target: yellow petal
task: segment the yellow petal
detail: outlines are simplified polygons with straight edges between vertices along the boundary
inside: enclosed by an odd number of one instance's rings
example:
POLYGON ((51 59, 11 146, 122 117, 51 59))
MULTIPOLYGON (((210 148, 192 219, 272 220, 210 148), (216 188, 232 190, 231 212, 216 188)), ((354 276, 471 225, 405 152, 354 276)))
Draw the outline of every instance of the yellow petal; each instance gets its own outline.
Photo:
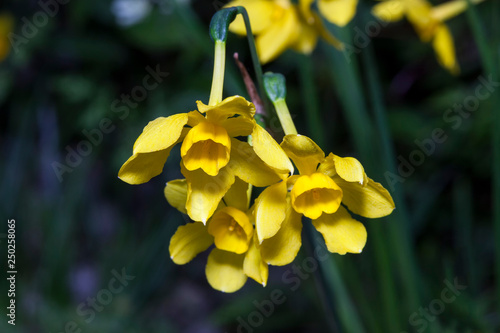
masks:
POLYGON ((281 177, 287 177, 283 174, 279 174, 264 163, 255 153, 252 147, 247 143, 232 138, 231 158, 227 168, 237 176, 244 181, 258 187, 267 186, 276 183, 282 179, 281 177))
POLYGON ((338 177, 333 178, 343 191, 343 196, 342 203, 346 205, 351 212, 358 215, 370 218, 377 218, 389 215, 395 208, 394 202, 388 191, 380 184, 368 178, 368 182, 366 186, 363 186, 358 183, 347 182, 338 177))
POLYGON ((324 173, 332 178, 336 174, 346 181, 351 182, 357 182, 363 185, 367 183, 366 175, 363 167, 361 163, 356 159, 351 157, 347 157, 343 158, 331 153, 329 155, 321 165, 318 169, 318 171, 323 173, 322 171, 333 165, 335 169, 333 172, 327 171, 324 173), (333 161, 333 164, 328 162, 333 161))
POLYGON ((317 44, 318 37, 318 33, 313 25, 309 25, 304 23, 300 25, 300 33, 296 41, 292 46, 294 50, 303 54, 310 55, 315 48, 317 44))
MULTIPOLYGON (((252 32, 255 36, 268 28, 273 21, 272 19, 280 9, 280 6, 270 1, 256 0, 239 0, 228 3, 225 7, 244 6, 249 16, 252 32)), ((229 29, 232 32, 241 35, 246 35, 246 29, 242 15, 237 15, 236 19, 230 24, 229 29)))
POLYGON ((459 67, 455 55, 455 49, 453 39, 451 34, 449 30, 446 25, 442 24, 437 28, 434 38, 432 42, 433 47, 436 53, 439 63, 453 74, 459 74, 459 67))
POLYGON ((185 179, 180 179, 176 180, 168 181, 164 190, 164 194, 167 200, 170 205, 178 210, 182 213, 187 214, 186 206, 187 198, 187 183, 185 179))
POLYGON ((434 35, 437 27, 440 23, 432 17, 431 13, 432 9, 432 5, 426 1, 413 1, 407 8, 406 14, 408 19, 412 24, 420 38, 424 42, 429 42, 434 35))
MULTIPOLYGON (((443 22, 452 18, 464 12, 467 8, 468 4, 466 0, 456 0, 454 1, 450 1, 437 5, 433 7, 431 13, 432 17, 439 21, 443 22)), ((484 0, 475 1, 471 0, 471 4, 482 2, 484 0)))
POLYGON ((299 20, 296 11, 295 7, 291 7, 285 10, 282 17, 273 21, 272 25, 256 37, 256 46, 258 54, 262 64, 268 63, 269 61, 273 60, 282 53, 290 46, 294 44, 298 37, 300 32, 299 20))
POLYGON ((188 112, 188 120, 187 125, 191 127, 195 127, 197 125, 201 122, 206 121, 206 119, 200 112, 195 110, 195 111, 188 112))
POLYGON ((233 173, 228 170, 227 167, 220 170, 217 176, 210 176, 201 170, 188 171, 181 162, 181 172, 185 177, 188 184, 188 194, 186 206, 187 212, 191 219, 205 223, 212 215, 223 197, 234 182, 235 180, 233 173))
POLYGON ((237 116, 248 118, 252 118, 255 113, 255 106, 244 98, 240 96, 233 96, 225 99, 219 103, 213 106, 206 105, 200 101, 197 101, 198 110, 202 113, 206 113, 207 117, 207 120, 214 122, 221 122, 231 117, 237 116))
POLYGON ((323 16, 329 21, 339 26, 344 26, 351 21, 355 14, 358 0, 318 0, 318 8, 323 16))
POLYGON ((280 173, 287 174, 293 174, 293 166, 290 160, 284 151, 280 146, 264 128, 257 124, 256 124, 252 133, 252 142, 255 153, 259 156, 261 160, 265 162, 266 164, 280 173))
POLYGON ((342 189, 329 177, 320 173, 314 173, 312 174, 299 177, 295 183, 291 192, 291 202, 294 209, 298 212, 309 218, 316 219, 324 213, 329 214, 336 212, 340 205, 342 200, 342 189))
POLYGON ((387 0, 373 6, 372 10, 372 14, 380 19, 384 21, 390 22, 394 22, 403 19, 405 11, 405 8, 401 1, 402 0, 387 0))
POLYGON ((181 147, 181 156, 185 166, 188 170, 193 171, 201 168, 203 171, 212 176, 216 176, 221 168, 228 164, 230 157, 231 143, 230 138, 225 128, 209 121, 203 121, 191 129, 186 136, 181 147))
POLYGON ((208 225, 208 231, 214 238, 214 242, 217 248, 223 250, 240 254, 245 253, 248 249, 249 244, 254 232, 253 227, 245 213, 233 207, 225 207, 222 209, 217 211, 212 217, 208 225))
POLYGON ((173 146, 181 136, 184 127, 188 121, 188 114, 183 113, 170 116, 166 118, 162 117, 156 119, 150 122, 144 129, 142 133, 136 141, 133 148, 133 154, 142 153, 149 153, 167 149, 173 146))
POLYGON ((295 258, 301 246, 301 234, 302 228, 301 215, 295 212, 288 199, 286 214, 286 217, 281 226, 280 230, 272 237, 263 241, 260 247, 262 256, 265 262, 272 265, 282 266, 291 263, 295 258))
POLYGON ((313 24, 316 31, 319 36, 327 42, 336 48, 341 51, 344 49, 344 44, 333 35, 329 32, 329 31, 324 25, 322 20, 319 15, 313 12, 312 13, 312 14, 314 18, 314 22, 313 24))
POLYGON ((314 1, 315 0, 299 0, 299 4, 298 5, 300 12, 300 13, 305 20, 306 22, 310 24, 314 22, 314 18, 313 13, 311 10, 311 6, 314 1))
POLYGON ((135 185, 145 183, 162 172, 165 163, 169 155, 171 148, 165 150, 148 153, 140 153, 132 155, 122 166, 117 176, 124 182, 135 185))
POLYGON ((173 236, 170 241, 169 249, 170 255, 175 264, 181 265, 185 264, 192 260, 196 255, 204 251, 213 244, 213 238, 207 231, 207 227, 201 223, 193 222, 179 227, 173 236))
POLYGON ((361 253, 365 245, 367 237, 367 233, 363 224, 353 219, 347 211, 341 206, 335 214, 324 214, 319 218, 312 221, 312 222, 315 227, 324 237, 328 250, 333 253, 343 254, 350 253, 361 253))
POLYGON ((261 242, 266 239, 274 236, 280 228, 282 223, 286 216, 286 211, 287 203, 286 199, 287 191, 287 184, 285 180, 281 182, 270 186, 263 191, 255 201, 254 211, 256 230, 258 236, 258 240, 261 242))
POLYGON ((254 118, 239 117, 229 118, 218 123, 226 129, 229 136, 232 137, 243 136, 247 136, 251 134, 254 128, 255 122, 254 118))
POLYGON ((245 256, 243 267, 245 274, 257 282, 265 287, 267 283, 269 271, 268 269, 268 265, 262 258, 259 247, 256 234, 254 234, 254 237, 247 252, 245 256))
POLYGON ((227 192, 224 197, 223 200, 226 206, 233 207, 245 212, 248 210, 249 200, 248 194, 249 184, 240 179, 237 176, 234 183, 227 192))
POLYGON ((286 135, 283 140, 281 146, 285 152, 292 160, 297 167, 301 175, 311 174, 315 172, 319 164, 323 161, 325 156, 324 153, 316 143, 308 137, 300 135, 286 135))
POLYGON ((205 273, 206 272, 207 279, 210 285, 215 289, 223 292, 230 293, 237 291, 245 284, 247 277, 243 270, 243 266, 244 254, 237 254, 221 250, 214 248, 208 257, 205 273))

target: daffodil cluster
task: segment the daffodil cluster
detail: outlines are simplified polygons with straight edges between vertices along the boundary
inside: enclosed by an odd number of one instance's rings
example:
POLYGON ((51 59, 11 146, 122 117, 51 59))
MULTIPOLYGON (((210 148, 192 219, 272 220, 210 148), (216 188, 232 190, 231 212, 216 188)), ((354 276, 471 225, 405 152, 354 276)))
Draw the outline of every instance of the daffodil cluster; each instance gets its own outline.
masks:
MULTIPOLYGON (((315 0, 299 0, 298 4, 294 4, 291 0, 237 0, 229 2, 226 7, 243 6, 248 12, 253 32, 256 36, 256 45, 258 54, 262 64, 273 60, 286 50, 290 48, 304 54, 310 54, 314 49, 320 37, 338 49, 343 49, 343 44, 325 28, 321 16, 311 8, 315 0)), ((317 6, 320 14, 329 21, 339 26, 345 26, 355 16, 358 0, 317 0, 317 6)), ((237 17, 230 27, 231 32, 241 35, 246 35, 246 30, 242 17, 237 17)))
POLYGON ((176 144, 180 145, 180 170, 185 179, 169 180, 163 192, 170 205, 190 217, 192 221, 179 227, 171 239, 169 249, 172 260, 179 265, 186 264, 203 251, 210 249, 205 271, 209 284, 215 289, 225 292, 236 292, 250 278, 265 286, 269 275, 268 265, 285 265, 291 263, 299 252, 302 242, 302 223, 310 223, 303 218, 310 219, 315 228, 321 233, 330 252, 341 254, 362 252, 368 235, 363 224, 351 217, 350 212, 370 219, 389 215, 395 207, 390 194, 378 183, 368 178, 359 161, 349 157, 343 158, 331 153, 326 155, 314 141, 297 133, 285 102, 284 78, 280 75, 265 74, 265 90, 275 108, 286 135, 280 145, 255 119, 255 105, 239 95, 221 99, 225 61, 225 38, 218 39, 218 31, 226 29, 234 10, 217 14, 222 22, 214 23, 215 56, 214 77, 209 105, 198 100, 196 110, 155 119, 148 124, 134 144, 132 156, 124 163, 119 172, 119 178, 130 184, 142 184, 161 173, 172 149, 176 144), (250 199, 253 187, 263 188, 253 203, 250 199))

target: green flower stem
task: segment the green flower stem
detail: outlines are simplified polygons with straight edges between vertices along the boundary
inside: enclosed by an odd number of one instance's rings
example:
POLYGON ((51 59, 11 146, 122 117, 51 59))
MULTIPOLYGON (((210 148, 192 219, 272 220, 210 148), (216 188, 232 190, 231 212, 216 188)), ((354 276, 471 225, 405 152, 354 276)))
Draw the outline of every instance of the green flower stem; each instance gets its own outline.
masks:
POLYGON ((317 98, 317 92, 315 84, 313 69, 312 57, 307 55, 298 56, 298 62, 302 95, 304 96, 304 108, 309 130, 309 133, 313 134, 312 137, 317 144, 321 147, 324 147, 326 142, 324 127, 321 117, 319 105, 317 98))
MULTIPOLYGON (((368 222, 378 224, 369 227, 373 232, 379 234, 372 237, 378 262, 384 266, 379 268, 378 277, 384 299, 386 321, 397 321, 402 319, 397 314, 401 309, 401 303, 405 302, 404 311, 412 311, 420 305, 417 284, 415 280, 416 276, 416 266, 408 232, 402 227, 409 224, 404 214, 399 213, 401 207, 397 204, 396 215, 389 217, 388 235, 384 233, 378 222, 368 222), (403 300, 396 298, 398 294, 392 271, 398 271, 405 290, 403 300), (393 262, 396 262, 399 267, 395 268, 393 262), (385 240, 389 235, 389 241, 385 240), (391 259, 395 256, 396 261, 391 259)), ((379 124, 386 124, 386 120, 379 115, 377 133, 375 138, 371 119, 366 110, 364 91, 355 53, 342 53, 332 50, 331 52, 333 63, 332 76, 349 125, 355 147, 360 153, 362 163, 367 166, 367 170, 381 175, 384 170, 388 170, 387 165, 392 164, 395 159, 387 152, 383 155, 376 152, 376 142, 381 132, 387 135, 387 127, 379 124), (380 164, 380 156, 383 156, 384 164, 380 164)), ((349 28, 338 29, 333 33, 347 41, 352 41, 352 36, 349 28)), ((375 92, 380 98, 380 93, 373 89, 376 84, 377 76, 371 79, 372 99, 375 92)), ((368 66, 366 71, 374 70, 374 66, 368 66)), ((393 327, 394 323, 389 322, 387 327, 393 327)), ((365 53, 367 49, 363 49, 361 53, 365 53)))
POLYGON ((209 106, 214 106, 222 101, 225 65, 226 41, 216 40, 215 43, 214 68, 213 75, 212 84, 209 102, 209 106))
MULTIPOLYGON (((479 50, 485 75, 491 76, 493 81, 498 81, 500 78, 499 65, 500 59, 498 34, 500 33, 500 26, 496 15, 493 16, 492 31, 491 35, 497 37, 492 41, 488 41, 486 36, 488 36, 485 30, 483 23, 478 14, 476 8, 472 4, 470 0, 467 0, 469 5, 466 14, 479 50), (494 44, 494 48, 489 46, 494 44)), ((500 113, 496 108, 500 103, 500 93, 498 89, 493 92, 491 96, 493 108, 492 109, 492 146, 493 163, 492 167, 493 217, 495 239, 500 239, 500 142, 500 113)), ((495 266, 497 285, 500 285, 500 242, 497 241, 495 247, 495 266)), ((491 1, 490 4, 492 6, 491 13, 497 13, 500 9, 499 1, 491 1)), ((500 287, 496 287, 497 294, 496 299, 500 300, 500 287)), ((496 306, 500 313, 500 301, 498 301, 496 306)))
POLYGON ((273 104, 283 129, 286 135, 293 134, 298 134, 296 129, 285 100, 286 96, 286 81, 284 76, 280 74, 274 73, 269 72, 264 75, 264 88, 267 96, 273 104))
MULTIPOLYGON (((415 255, 412 250, 409 232, 404 226, 410 225, 408 212, 400 183, 394 184, 393 196, 397 208, 395 212, 388 218, 390 222, 389 230, 392 240, 392 245, 399 250, 395 251, 399 265, 405 273, 405 288, 411 304, 415 305, 419 303, 418 290, 418 285, 416 280, 417 274, 415 255)), ((362 56, 366 70, 367 80, 371 102, 375 117, 377 132, 381 141, 384 169, 394 174, 398 174, 394 161, 397 161, 388 126, 387 113, 384 104, 377 71, 372 47, 369 45, 362 51, 362 56)))
POLYGON ((297 134, 297 131, 293 121, 290 115, 290 113, 286 103, 284 99, 279 99, 275 102, 273 102, 273 106, 274 104, 279 119, 285 134, 286 135, 293 134, 297 134))
MULTIPOLYGON (((333 300, 331 288, 327 288, 331 281, 327 281, 325 275, 320 272, 314 272, 313 276, 314 278, 314 284, 316 288, 319 301, 325 312, 325 318, 330 332, 334 333, 339 332, 338 325, 336 321, 337 315, 333 300)), ((308 257, 318 259, 314 252, 317 245, 314 239, 315 231, 309 219, 304 224, 304 229, 306 234, 303 240, 305 249, 308 257)), ((337 289, 341 289, 345 286, 336 284, 337 289)), ((318 260, 321 267, 323 262, 318 260)))
MULTIPOLYGON (((238 13, 242 15, 244 20, 247 33, 247 38, 251 55, 253 65, 257 81, 259 87, 259 91, 264 100, 265 107, 269 104, 264 97, 265 96, 264 92, 263 73, 256 49, 254 37, 252 31, 248 14, 244 7, 238 6, 238 13)), ((268 107, 265 108, 268 109, 268 107)))
MULTIPOLYGON (((319 274, 314 274, 317 281, 317 287, 326 297, 323 303, 330 316, 338 316, 343 328, 342 331, 349 333, 362 333, 366 332, 363 326, 362 321, 348 293, 347 288, 342 279, 340 272, 334 259, 334 255, 329 255, 323 260, 318 259, 320 269, 319 274)), ((316 249, 322 249, 322 253, 327 251, 322 237, 315 229, 308 218, 304 224, 305 233, 304 244, 310 256, 314 256, 316 249)), ((335 332, 336 327, 331 326, 330 329, 335 332)))

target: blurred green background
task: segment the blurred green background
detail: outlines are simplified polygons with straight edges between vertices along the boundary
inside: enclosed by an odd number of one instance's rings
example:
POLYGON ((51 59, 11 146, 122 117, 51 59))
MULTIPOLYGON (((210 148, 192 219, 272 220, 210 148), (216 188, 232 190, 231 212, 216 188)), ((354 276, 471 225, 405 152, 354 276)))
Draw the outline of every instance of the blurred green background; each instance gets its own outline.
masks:
MULTIPOLYGON (((314 138, 327 152, 359 158, 371 178, 383 184, 396 198, 397 211, 387 219, 363 220, 368 229, 368 241, 362 255, 331 255, 317 266, 309 266, 311 248, 303 247, 293 266, 271 267, 266 289, 251 280, 236 294, 224 294, 211 289, 204 276, 206 253, 184 266, 177 266, 169 259, 168 246, 171 235, 187 219, 168 205, 163 195, 165 181, 180 178, 178 146, 172 153, 162 174, 145 185, 131 186, 116 178, 119 168, 132 152, 132 144, 150 119, 196 109, 195 100, 208 101, 213 65, 213 45, 207 32, 211 16, 227 1, 187 0, 136 0, 38 1, 9 1, 1 3, 0 12, 13 16, 15 37, 8 56, 0 64, 0 148, 1 156, 0 293, 0 332, 475 332, 500 332, 498 277, 495 273, 495 251, 500 245, 493 223, 492 175, 494 171, 492 139, 494 114, 499 112, 498 74, 499 30, 491 24, 500 20, 496 0, 490 1, 450 21, 462 74, 454 77, 439 66, 430 45, 421 43, 410 25, 404 21, 389 25, 371 37, 362 37, 373 1, 361 1, 356 19, 343 29, 329 26, 344 41, 359 48, 351 55, 338 52, 322 41, 310 57, 289 51, 264 68, 287 76, 289 108, 300 133, 314 138), (7 221, 11 218, 16 220, 16 326, 7 324, 7 221), (480 86, 491 90, 485 99, 474 99, 480 86), (144 80, 147 75, 157 78, 155 86, 145 89, 144 80), (469 103, 470 112, 455 112, 456 104, 469 103), (483 66, 487 51, 496 56, 490 66, 483 66), (431 141, 437 129, 441 142, 431 141), (449 287, 457 283, 466 289, 449 287)), ((238 52, 242 61, 251 69, 247 40, 231 35, 228 42, 225 96, 237 94, 249 97, 230 54, 238 52)), ((319 235, 308 234, 313 244, 319 235)))

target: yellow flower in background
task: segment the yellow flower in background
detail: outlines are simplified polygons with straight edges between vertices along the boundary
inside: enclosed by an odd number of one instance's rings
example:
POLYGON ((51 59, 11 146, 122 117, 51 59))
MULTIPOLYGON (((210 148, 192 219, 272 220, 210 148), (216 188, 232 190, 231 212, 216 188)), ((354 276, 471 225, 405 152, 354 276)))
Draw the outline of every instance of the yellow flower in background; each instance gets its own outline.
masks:
POLYGON ((129 184, 141 184, 160 174, 173 146, 181 142, 181 171, 186 178, 188 186, 187 212, 193 220, 205 223, 218 206, 219 202, 234 182, 236 176, 255 186, 265 186, 275 183, 293 171, 293 167, 286 155, 274 140, 253 118, 255 111, 254 105, 239 96, 232 96, 213 106, 208 106, 198 101, 198 110, 155 119, 148 124, 134 144, 132 156, 124 163, 119 172, 118 177, 129 184), (240 141, 236 137, 252 135, 253 147, 246 142, 240 141))
MULTIPOLYGON (((453 74, 459 74, 459 66, 456 59, 453 39, 450 30, 443 22, 463 12, 467 7, 467 0, 458 0, 450 1, 434 7, 427 0, 383 0, 383 2, 374 6, 372 11, 375 16, 387 22, 392 22, 400 20, 405 16, 412 25, 423 42, 431 42, 436 54, 439 63, 453 74)), ((471 0, 471 3, 477 4, 484 0, 471 0)))
MULTIPOLYGON (((236 0, 227 4, 226 7, 243 6, 247 10, 250 20, 253 33, 256 37, 256 46, 259 57, 263 64, 267 63, 273 60, 287 49, 291 48, 303 54, 310 54, 316 46, 319 36, 340 50, 343 46, 342 43, 333 36, 328 31, 324 26, 319 15, 310 9, 311 1, 305 0, 301 0, 299 5, 295 5, 289 0, 236 0)), ((239 16, 231 24, 229 30, 240 35, 246 35, 246 30, 243 19, 239 16)), ((331 1, 322 1, 326 3, 331 1)))
POLYGON ((286 135, 281 145, 287 154, 293 161, 300 173, 265 189, 256 200, 255 209, 256 230, 261 246, 262 257, 270 265, 285 265, 293 261, 301 246, 301 216, 310 218, 315 228, 323 235, 329 252, 343 254, 361 252, 366 242, 367 234, 364 225, 353 219, 347 209, 353 213, 364 217, 376 218, 388 215, 396 208, 388 191, 380 184, 368 178, 360 162, 351 157, 343 158, 330 153, 326 158, 323 151, 309 138, 301 135, 286 135))
POLYGON ((10 14, 2 13, 0 16, 0 62, 6 58, 10 51, 10 43, 8 37, 9 33, 11 33, 14 26, 14 19, 10 14))
MULTIPOLYGON (((357 3, 358 5, 358 0, 318 0, 317 5, 320 13, 324 17, 330 22, 341 27, 346 25, 352 20, 356 13, 357 3)), ((300 5, 302 12, 307 19, 309 20, 311 16, 309 13, 311 12, 310 8, 314 0, 301 0, 300 5)))
MULTIPOLYGON (((206 250, 211 246, 215 245, 208 257, 206 268, 206 274, 208 282, 214 289, 226 292, 234 292, 240 289, 249 277, 266 287, 268 276, 268 266, 262 259, 253 224, 253 216, 249 208, 248 191, 249 185, 237 178, 227 193, 212 217, 208 221, 206 225, 196 222, 180 226, 170 241, 169 252, 174 263, 181 265, 188 263, 198 254, 206 250)), ((186 207, 188 187, 186 180, 175 180, 167 183, 165 190, 165 196, 170 204, 182 212, 187 214, 186 207)))

